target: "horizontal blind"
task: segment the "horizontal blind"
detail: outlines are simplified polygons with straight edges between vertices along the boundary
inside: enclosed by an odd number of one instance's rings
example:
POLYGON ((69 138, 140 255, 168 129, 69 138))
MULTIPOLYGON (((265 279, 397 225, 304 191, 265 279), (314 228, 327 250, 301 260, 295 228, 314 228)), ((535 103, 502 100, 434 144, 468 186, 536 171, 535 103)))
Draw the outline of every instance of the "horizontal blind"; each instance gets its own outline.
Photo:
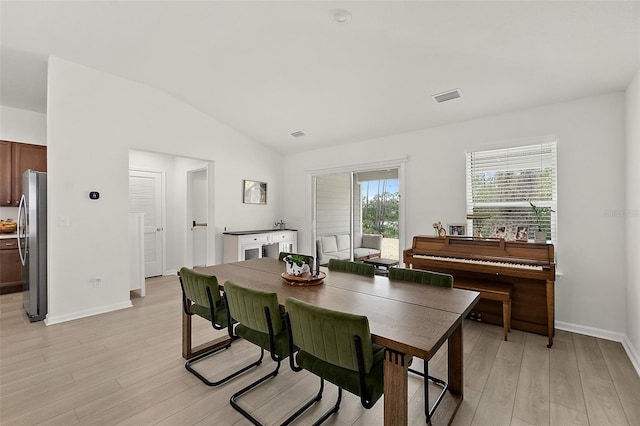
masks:
POLYGON ((482 216, 482 219, 471 219, 473 229, 485 236, 503 236, 514 239, 516 227, 528 225, 530 233, 540 228, 550 236, 552 241, 556 242, 557 168, 556 141, 539 144, 492 150, 479 151, 467 153, 467 214, 482 216), (535 215, 531 204, 543 210, 539 216, 535 215))

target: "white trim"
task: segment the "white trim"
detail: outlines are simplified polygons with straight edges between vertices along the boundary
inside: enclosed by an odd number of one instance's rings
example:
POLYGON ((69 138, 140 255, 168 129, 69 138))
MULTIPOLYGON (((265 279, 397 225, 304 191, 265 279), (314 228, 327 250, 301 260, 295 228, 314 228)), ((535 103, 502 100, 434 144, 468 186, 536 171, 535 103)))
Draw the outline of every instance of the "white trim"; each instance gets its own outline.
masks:
POLYGON ((163 276, 176 276, 178 272, 178 270, 172 269, 170 270, 166 270, 163 274, 163 276))
POLYGON ((602 329, 584 326, 565 322, 555 321, 555 324, 557 329, 604 339, 619 342, 621 343, 632 364, 639 376, 640 376, 640 355, 633 346, 626 334, 602 329))
POLYGON ((540 136, 534 136, 522 138, 511 139, 507 139, 489 142, 478 145, 473 145, 473 147, 465 147, 465 154, 472 152, 479 151, 499 149, 546 143, 554 142, 558 143, 558 139, 556 135, 544 135, 540 136))
POLYGON ((47 326, 83 318, 119 310, 134 307, 130 300, 119 303, 100 307, 63 315, 51 317, 48 315, 44 322, 47 326))
POLYGON ((630 360, 639 376, 640 376, 640 355, 633 346, 627 335, 624 335, 622 342, 621 342, 630 360))
POLYGON ((320 175, 342 173, 349 173, 354 171, 361 172, 380 169, 395 168, 400 166, 408 161, 408 156, 398 158, 368 163, 356 163, 348 165, 328 168, 306 169, 305 172, 311 175, 320 175))

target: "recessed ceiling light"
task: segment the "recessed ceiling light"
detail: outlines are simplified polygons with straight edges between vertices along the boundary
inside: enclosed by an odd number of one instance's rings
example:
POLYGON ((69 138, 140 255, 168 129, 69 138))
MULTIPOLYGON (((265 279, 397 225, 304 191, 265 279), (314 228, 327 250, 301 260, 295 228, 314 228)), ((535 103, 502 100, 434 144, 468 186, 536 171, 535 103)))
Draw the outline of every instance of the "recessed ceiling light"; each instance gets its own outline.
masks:
POLYGON ((351 20, 352 15, 351 14, 348 10, 344 9, 331 9, 330 14, 331 16, 336 22, 341 23, 346 23, 351 20))
POLYGON ((291 136, 298 138, 299 137, 305 136, 305 133, 302 131, 296 131, 292 133, 291 132, 291 136))
POLYGON ((436 102, 440 103, 459 98, 461 97, 461 94, 460 89, 455 89, 433 95, 432 96, 436 101, 436 102))

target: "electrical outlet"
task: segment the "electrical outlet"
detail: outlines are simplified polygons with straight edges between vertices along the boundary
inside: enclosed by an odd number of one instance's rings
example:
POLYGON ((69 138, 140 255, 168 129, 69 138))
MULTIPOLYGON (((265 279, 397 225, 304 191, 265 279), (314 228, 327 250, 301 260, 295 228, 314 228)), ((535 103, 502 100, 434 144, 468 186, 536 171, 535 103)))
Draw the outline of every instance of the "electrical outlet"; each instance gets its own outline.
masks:
POLYGON ((100 277, 95 277, 94 280, 94 288, 102 287, 102 278, 100 277))

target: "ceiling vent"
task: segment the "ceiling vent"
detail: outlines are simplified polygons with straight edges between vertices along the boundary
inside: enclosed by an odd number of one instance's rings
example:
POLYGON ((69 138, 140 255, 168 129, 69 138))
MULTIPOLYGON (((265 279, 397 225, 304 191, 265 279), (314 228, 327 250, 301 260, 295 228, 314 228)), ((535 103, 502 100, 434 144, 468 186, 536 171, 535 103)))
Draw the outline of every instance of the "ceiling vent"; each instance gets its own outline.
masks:
POLYGON ((291 136, 298 138, 299 137, 305 136, 305 133, 302 131, 296 131, 292 133, 291 132, 291 136))
POLYGON ((461 93, 459 89, 454 89, 448 91, 433 95, 432 95, 436 102, 440 103, 459 98, 461 97, 461 93))

